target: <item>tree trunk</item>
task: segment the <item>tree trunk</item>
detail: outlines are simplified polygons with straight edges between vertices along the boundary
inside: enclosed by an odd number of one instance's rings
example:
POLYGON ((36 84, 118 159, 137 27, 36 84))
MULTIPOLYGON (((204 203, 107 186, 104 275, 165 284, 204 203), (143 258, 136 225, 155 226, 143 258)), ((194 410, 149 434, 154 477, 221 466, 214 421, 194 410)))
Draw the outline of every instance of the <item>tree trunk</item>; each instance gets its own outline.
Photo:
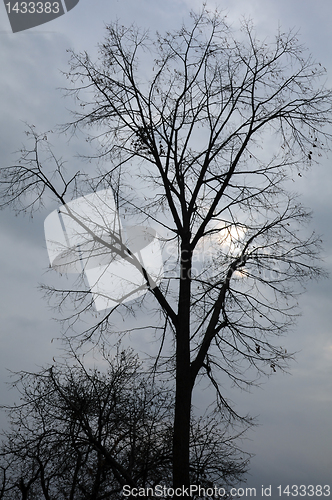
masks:
POLYGON ((181 251, 181 274, 179 294, 178 319, 178 323, 176 331, 176 386, 174 427, 173 442, 173 487, 181 489, 176 496, 182 496, 180 492, 183 488, 188 488, 190 484, 189 467, 190 416, 191 412, 192 383, 190 368, 190 306, 191 278, 190 278, 192 254, 189 244, 183 244, 181 251))
POLYGON ((191 398, 191 394, 192 390, 190 377, 188 382, 188 374, 190 375, 190 364, 185 360, 186 354, 182 349, 178 348, 177 353, 176 371, 177 369, 176 384, 175 410, 173 443, 173 484, 174 488, 188 487, 190 483, 189 474, 189 450, 190 428, 191 398))

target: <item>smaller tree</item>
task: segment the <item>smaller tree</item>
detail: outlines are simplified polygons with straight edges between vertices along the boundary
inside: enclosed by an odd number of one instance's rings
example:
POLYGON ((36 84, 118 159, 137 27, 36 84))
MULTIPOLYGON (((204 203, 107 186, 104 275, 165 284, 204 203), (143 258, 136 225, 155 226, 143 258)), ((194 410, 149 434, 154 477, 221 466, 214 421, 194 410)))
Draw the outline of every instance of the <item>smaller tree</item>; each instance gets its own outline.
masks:
MULTIPOLYGON (((122 486, 152 488, 159 484, 170 487, 172 479, 172 430, 173 408, 167 387, 157 387, 142 373, 139 361, 130 351, 118 351, 114 359, 104 353, 103 363, 108 365, 104 373, 96 369, 87 369, 77 357, 74 367, 67 364, 46 368, 37 373, 22 372, 15 374, 15 380, 12 384, 20 393, 21 404, 7 407, 11 428, 9 432, 4 433, 1 454, 1 469, 0 498, 7 500, 58 499, 93 499, 122 498, 122 486)), ((223 486, 238 480, 246 471, 249 456, 241 452, 235 445, 235 436, 229 436, 226 427, 222 429, 216 417, 212 415, 207 419, 193 421, 191 431, 191 483, 207 487, 216 484, 223 486)))

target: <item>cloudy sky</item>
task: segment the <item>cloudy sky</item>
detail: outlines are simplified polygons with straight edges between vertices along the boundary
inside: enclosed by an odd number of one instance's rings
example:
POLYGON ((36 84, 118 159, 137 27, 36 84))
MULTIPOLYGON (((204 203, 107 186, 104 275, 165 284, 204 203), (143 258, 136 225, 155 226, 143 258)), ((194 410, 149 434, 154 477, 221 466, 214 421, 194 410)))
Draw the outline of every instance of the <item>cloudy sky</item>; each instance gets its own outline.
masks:
MULTIPOLYGON (((290 364, 290 375, 276 374, 250 393, 235 391, 229 394, 239 410, 259 417, 259 426, 249 434, 249 440, 244 443, 244 448, 257 455, 252 460, 247 486, 302 484, 332 484, 332 388, 331 281, 327 279, 317 283, 311 283, 301 301, 302 315, 296 327, 284 340, 283 345, 290 351, 298 351, 295 361, 290 364)), ((200 9, 201 0, 80 0, 79 4, 67 14, 45 25, 15 34, 11 30, 4 5, 0 10, 0 83, 1 113, 0 118, 1 166, 11 164, 18 155, 12 154, 19 149, 25 140, 25 122, 33 124, 41 131, 50 130, 57 124, 66 122, 72 102, 64 98, 59 89, 67 84, 61 72, 67 70, 68 56, 67 49, 86 50, 92 55, 96 54, 96 45, 104 38, 104 24, 118 18, 123 25, 134 22, 143 27, 161 31, 177 26, 188 17, 189 9, 200 9)), ((48 264, 43 232, 43 222, 48 210, 37 214, 33 219, 16 217, 9 211, 0 211, 1 257, 0 263, 1 291, 0 312, 1 316, 0 337, 0 397, 2 402, 12 401, 15 395, 8 392, 6 384, 10 370, 35 370, 59 355, 60 342, 50 340, 59 336, 57 324, 52 321, 53 314, 42 297, 37 285, 43 282, 48 264)), ((251 16, 261 37, 274 33, 280 25, 284 30, 291 28, 298 30, 300 39, 328 70, 328 85, 332 85, 332 33, 331 29, 332 5, 329 0, 225 0, 219 5, 228 15, 229 21, 236 25, 240 16, 251 16)), ((324 266, 332 272, 332 236, 331 232, 332 190, 331 159, 323 158, 321 164, 299 178, 297 189, 302 195, 302 202, 314 210, 312 228, 324 236, 324 266)), ((56 152, 74 163, 76 151, 82 152, 85 146, 80 138, 68 143, 65 137, 58 137, 53 140, 56 152)), ((0 423, 5 426, 5 418, 0 416, 0 423)), ((208 6, 214 7, 216 3, 207 1, 208 6)), ((278 498, 275 487, 272 498, 278 498)))

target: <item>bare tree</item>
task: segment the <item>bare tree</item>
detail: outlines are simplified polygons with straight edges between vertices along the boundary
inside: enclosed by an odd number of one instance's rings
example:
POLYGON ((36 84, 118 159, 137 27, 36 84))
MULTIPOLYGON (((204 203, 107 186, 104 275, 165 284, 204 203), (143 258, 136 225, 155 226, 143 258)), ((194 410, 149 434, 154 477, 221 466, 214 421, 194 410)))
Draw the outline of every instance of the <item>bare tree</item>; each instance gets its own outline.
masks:
MULTIPOLYGON (((118 349, 117 355, 112 358, 104 351, 100 364, 107 365, 102 369, 89 369, 76 357, 76 364, 55 365, 36 373, 13 373, 14 385, 20 393, 20 403, 6 408, 10 418, 11 429, 5 433, 0 455, 3 474, 0 498, 5 499, 91 499, 122 498, 122 489, 126 484, 132 488, 154 488, 158 483, 170 488, 172 480, 172 464, 173 402, 166 387, 156 387, 141 370, 142 366, 131 352, 118 349)), ((226 426, 220 426, 220 420, 216 416, 207 420, 192 421, 190 447, 191 484, 208 485, 214 481, 225 486, 235 480, 239 480, 246 470, 249 457, 235 446, 236 436, 229 434, 226 426)))
MULTIPOLYGON (((112 321, 119 311, 135 313, 138 306, 159 312, 160 318, 146 325, 146 330, 155 331, 160 341, 160 350, 155 360, 155 371, 168 370, 175 377, 175 400, 173 446, 173 487, 189 486, 190 478, 190 426, 192 393, 199 376, 206 377, 215 386, 219 405, 232 416, 237 414, 226 400, 218 383, 218 374, 227 375, 236 385, 252 384, 252 373, 271 373, 284 368, 290 355, 274 341, 292 324, 297 314, 297 295, 307 280, 322 275, 317 263, 320 239, 314 234, 307 236, 301 227, 310 216, 291 189, 301 170, 315 163, 327 148, 330 137, 323 127, 331 124, 332 91, 320 83, 326 71, 299 44, 296 33, 277 33, 274 41, 259 41, 250 23, 244 23, 241 31, 235 33, 218 12, 210 14, 205 8, 200 15, 193 14, 190 27, 183 25, 179 30, 151 37, 147 31, 114 23, 108 26, 106 40, 100 45, 100 60, 93 62, 86 53, 72 55, 69 79, 73 85, 67 92, 74 94, 81 109, 66 129, 74 132, 90 126, 90 139, 99 145, 96 159, 103 160, 92 174, 90 164, 85 172, 74 172, 66 177, 62 163, 52 157, 56 164, 51 178, 47 164, 39 155, 43 137, 33 132, 35 146, 22 152, 21 163, 2 170, 5 204, 18 203, 18 208, 28 208, 24 196, 28 194, 29 208, 35 209, 47 190, 64 206, 78 195, 110 188, 114 190, 118 210, 139 224, 155 224, 166 250, 172 242, 162 281, 156 283, 116 231, 107 238, 94 233, 73 211, 66 212, 105 250, 124 256, 140 271, 148 293, 128 305, 119 304, 102 315, 85 334, 112 333, 112 321)), ((92 304, 83 291, 75 296, 76 318, 92 304)), ((64 290, 60 305, 71 291, 64 290)))

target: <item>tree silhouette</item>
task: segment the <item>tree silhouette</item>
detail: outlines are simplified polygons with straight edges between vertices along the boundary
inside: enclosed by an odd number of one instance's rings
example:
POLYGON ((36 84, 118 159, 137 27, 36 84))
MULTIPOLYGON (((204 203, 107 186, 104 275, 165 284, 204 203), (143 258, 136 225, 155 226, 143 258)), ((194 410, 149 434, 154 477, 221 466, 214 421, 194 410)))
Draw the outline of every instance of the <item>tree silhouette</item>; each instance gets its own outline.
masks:
MULTIPOLYGON (((241 32, 232 31, 221 14, 204 10, 199 14, 192 14, 191 25, 168 33, 152 35, 134 26, 128 28, 117 23, 109 24, 98 62, 91 61, 87 53, 71 55, 70 90, 81 108, 65 131, 91 130, 87 140, 98 145, 95 170, 90 162, 85 170, 65 173, 64 166, 52 153, 45 157, 40 154, 48 139, 32 130, 35 147, 23 149, 20 163, 2 170, 5 204, 17 203, 17 208, 35 210, 48 192, 66 208, 75 197, 112 188, 119 213, 134 225, 150 225, 156 228, 164 254, 164 275, 157 283, 117 231, 105 230, 108 237, 88 228, 86 222, 69 208, 66 212, 100 248, 126 258, 141 274, 147 292, 129 303, 120 303, 98 316, 97 321, 85 331, 86 339, 98 334, 106 336, 119 329, 116 319, 119 313, 138 315, 139 307, 153 315, 144 326, 145 331, 157 336, 160 345, 152 366, 157 377, 167 372, 175 379, 173 451, 173 487, 189 486, 190 480, 190 423, 193 390, 198 380, 204 377, 214 385, 220 410, 236 418, 237 414, 225 397, 219 382, 226 375, 237 385, 249 386, 257 374, 272 373, 285 367, 290 356, 276 341, 293 322, 297 314, 297 296, 308 279, 319 277, 322 273, 317 264, 320 240, 315 234, 308 235, 301 227, 311 215, 300 203, 292 188, 299 179, 300 171, 315 163, 328 147, 330 136, 323 127, 331 124, 331 90, 320 83, 326 71, 320 63, 316 63, 300 44, 295 33, 277 33, 274 41, 257 39, 252 23, 244 23, 241 32)), ((92 304, 88 291, 60 290, 48 290, 60 294, 60 307, 69 296, 75 299, 74 323, 92 304)), ((142 322, 127 319, 123 333, 144 328, 142 322)))
MULTIPOLYGON (((22 372, 14 374, 14 385, 20 394, 20 403, 6 409, 9 415, 11 427, 4 435, 0 456, 0 467, 3 473, 0 499, 77 499, 94 500, 123 498, 121 489, 126 485, 132 488, 153 488, 159 484, 169 488, 172 483, 172 464, 173 402, 167 387, 154 385, 146 374, 142 373, 142 367, 134 353, 118 349, 114 358, 104 352, 99 364, 103 365, 103 369, 88 368, 77 357, 74 364, 55 365, 35 373, 22 372)), ((239 480, 246 471, 249 455, 244 454, 235 446, 236 436, 230 434, 227 426, 220 427, 220 419, 216 416, 205 420, 197 419, 192 422, 190 445, 190 472, 192 484, 208 487, 213 480, 226 487, 235 480, 239 480)))

